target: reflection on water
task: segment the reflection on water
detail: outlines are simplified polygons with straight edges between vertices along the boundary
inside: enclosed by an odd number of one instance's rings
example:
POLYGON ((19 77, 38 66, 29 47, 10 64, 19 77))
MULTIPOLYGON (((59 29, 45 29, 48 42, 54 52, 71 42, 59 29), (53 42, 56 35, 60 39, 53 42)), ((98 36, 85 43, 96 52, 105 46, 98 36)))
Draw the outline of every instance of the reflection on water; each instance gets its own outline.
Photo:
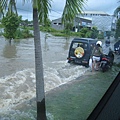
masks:
POLYGON ((44 46, 44 50, 46 53, 49 49, 49 46, 46 40, 45 39, 44 46))
POLYGON ((65 43, 63 47, 64 50, 68 50, 69 48, 69 40, 70 39, 66 38, 65 43))
POLYGON ((4 47, 3 52, 3 57, 8 58, 12 58, 16 57, 16 54, 17 52, 15 44, 11 44, 7 43, 4 47))

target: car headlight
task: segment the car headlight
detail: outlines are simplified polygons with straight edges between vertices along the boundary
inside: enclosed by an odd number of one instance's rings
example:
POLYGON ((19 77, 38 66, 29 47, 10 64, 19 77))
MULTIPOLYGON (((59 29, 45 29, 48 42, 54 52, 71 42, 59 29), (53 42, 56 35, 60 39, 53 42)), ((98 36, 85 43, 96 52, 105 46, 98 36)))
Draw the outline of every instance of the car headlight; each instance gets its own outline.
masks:
POLYGON ((119 50, 119 48, 115 48, 115 50, 119 50))

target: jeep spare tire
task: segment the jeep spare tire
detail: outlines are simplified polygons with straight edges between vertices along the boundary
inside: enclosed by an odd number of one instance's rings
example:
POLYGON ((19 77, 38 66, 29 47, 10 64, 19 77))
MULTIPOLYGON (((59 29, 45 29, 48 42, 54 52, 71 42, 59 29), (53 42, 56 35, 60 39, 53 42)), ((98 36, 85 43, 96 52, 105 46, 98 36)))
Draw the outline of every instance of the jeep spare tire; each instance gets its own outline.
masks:
POLYGON ((81 47, 77 47, 74 52, 75 56, 78 58, 82 58, 84 55, 84 49, 81 47))

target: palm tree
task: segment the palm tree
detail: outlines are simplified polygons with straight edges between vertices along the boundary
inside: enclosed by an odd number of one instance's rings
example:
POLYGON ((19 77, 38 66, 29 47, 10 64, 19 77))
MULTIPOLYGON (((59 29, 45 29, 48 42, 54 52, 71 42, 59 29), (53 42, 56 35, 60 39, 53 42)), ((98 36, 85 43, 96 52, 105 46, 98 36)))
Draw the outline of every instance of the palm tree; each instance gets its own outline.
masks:
POLYGON ((114 12, 114 14, 117 18, 117 20, 120 16, 118 16, 120 12, 120 6, 116 8, 114 12))
MULTIPOLYGON (((35 55, 35 64, 36 82, 36 92, 37 110, 37 120, 45 120, 47 119, 46 115, 45 98, 44 83, 43 66, 42 58, 41 43, 40 34, 39 25, 38 21, 43 22, 45 23, 48 18, 48 13, 51 7, 51 1, 53 0, 31 0, 33 5, 33 21, 34 33, 34 37, 35 55)), ((75 16, 76 15, 80 13, 81 13, 83 5, 84 4, 86 0, 66 0, 65 8, 64 8, 62 16, 62 22, 65 26, 66 23, 72 23, 75 16)), ((0 11, 3 11, 6 7, 6 3, 7 5, 8 0, 1 0, 0 5, 0 11)), ((24 2, 27 1, 29 0, 24 0, 24 2)))
POLYGON ((17 12, 16 4, 15 0, 10 0, 8 8, 8 12, 10 12, 10 14, 15 10, 16 15, 18 15, 17 12))
MULTIPOLYGON (((114 12, 114 16, 118 17, 116 18, 119 19, 120 17, 120 16, 118 16, 120 13, 120 6, 118 6, 115 10, 114 12)), ((119 2, 120 4, 120 1, 118 1, 119 2)))
POLYGON ((8 1, 6 0, 1 0, 0 3, 0 14, 2 14, 4 18, 4 9, 5 11, 7 8, 8 1))

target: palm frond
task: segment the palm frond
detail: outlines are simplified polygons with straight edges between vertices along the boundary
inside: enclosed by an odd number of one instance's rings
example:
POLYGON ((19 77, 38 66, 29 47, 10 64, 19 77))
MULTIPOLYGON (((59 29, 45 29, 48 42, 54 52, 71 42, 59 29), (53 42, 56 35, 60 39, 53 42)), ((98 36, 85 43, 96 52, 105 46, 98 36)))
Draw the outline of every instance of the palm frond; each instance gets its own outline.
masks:
POLYGON ((38 7, 38 12, 40 23, 46 23, 46 22, 48 18, 48 12, 50 11, 51 7, 51 1, 53 0, 38 0, 38 5, 37 9, 38 7))
POLYGON ((10 13, 13 12, 13 7, 17 15, 16 1, 14 0, 1 0, 0 3, 0 15, 1 13, 4 17, 4 12, 7 11, 10 13))
POLYGON ((72 23, 74 19, 77 14, 81 14, 83 10, 84 4, 85 4, 87 0, 66 0, 66 3, 63 11, 62 18, 62 23, 65 24, 65 22, 71 22, 72 23))
POLYGON ((4 17, 4 12, 7 8, 8 2, 8 0, 0 0, 0 15, 1 13, 4 17))
POLYGON ((114 15, 117 16, 118 14, 119 11, 120 13, 120 6, 116 8, 114 12, 114 15))
POLYGON ((8 7, 8 12, 11 13, 15 10, 16 15, 17 14, 16 1, 14 0, 10 0, 8 7))
POLYGON ((1 5, 3 10, 5 10, 6 9, 8 4, 8 0, 1 0, 1 5))

